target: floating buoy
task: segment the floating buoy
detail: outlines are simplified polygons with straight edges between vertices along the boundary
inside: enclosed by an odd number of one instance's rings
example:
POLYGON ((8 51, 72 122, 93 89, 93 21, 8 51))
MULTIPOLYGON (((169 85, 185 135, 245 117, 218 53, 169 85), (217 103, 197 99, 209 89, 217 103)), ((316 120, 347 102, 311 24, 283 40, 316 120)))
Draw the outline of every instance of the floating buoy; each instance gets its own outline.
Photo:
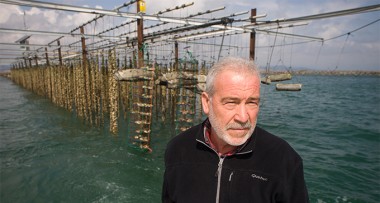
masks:
POLYGON ((262 84, 270 85, 271 83, 271 78, 270 80, 269 76, 267 76, 261 79, 261 81, 262 84))
POLYGON ((276 84, 276 90, 279 91, 300 91, 302 87, 302 84, 282 84, 278 83, 280 84, 276 84))
POLYGON ((282 81, 290 80, 292 79, 292 75, 289 73, 282 73, 278 74, 268 75, 267 78, 269 78, 271 82, 275 82, 282 81))

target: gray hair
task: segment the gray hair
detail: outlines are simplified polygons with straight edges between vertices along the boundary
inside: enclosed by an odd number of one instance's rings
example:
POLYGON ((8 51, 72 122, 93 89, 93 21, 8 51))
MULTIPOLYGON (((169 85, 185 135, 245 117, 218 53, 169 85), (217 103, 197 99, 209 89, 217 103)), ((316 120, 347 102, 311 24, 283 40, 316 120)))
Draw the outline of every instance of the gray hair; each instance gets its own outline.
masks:
POLYGON ((252 75, 256 75, 260 80, 260 72, 258 68, 253 61, 254 60, 249 60, 237 57, 227 57, 219 61, 215 64, 209 69, 206 81, 206 85, 205 92, 210 96, 212 96, 215 92, 214 87, 215 79, 217 75, 226 70, 232 70, 236 72, 237 73, 251 73, 252 75))

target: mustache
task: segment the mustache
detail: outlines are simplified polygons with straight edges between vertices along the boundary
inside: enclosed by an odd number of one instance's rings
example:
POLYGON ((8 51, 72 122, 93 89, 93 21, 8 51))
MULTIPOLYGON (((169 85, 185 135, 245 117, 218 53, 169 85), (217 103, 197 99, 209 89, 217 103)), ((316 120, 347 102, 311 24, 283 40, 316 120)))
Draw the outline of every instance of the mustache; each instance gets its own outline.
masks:
POLYGON ((251 122, 242 123, 238 123, 235 122, 227 124, 226 128, 227 130, 230 129, 245 129, 249 128, 248 129, 252 127, 252 126, 251 122))

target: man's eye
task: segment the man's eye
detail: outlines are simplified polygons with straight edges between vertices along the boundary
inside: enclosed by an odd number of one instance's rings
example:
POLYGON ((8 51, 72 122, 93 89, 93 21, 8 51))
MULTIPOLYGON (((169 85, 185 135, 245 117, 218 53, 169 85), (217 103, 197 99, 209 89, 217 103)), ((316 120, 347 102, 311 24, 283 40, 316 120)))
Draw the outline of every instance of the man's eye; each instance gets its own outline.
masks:
POLYGON ((225 102, 224 105, 228 108, 232 108, 236 106, 236 102, 231 101, 229 102, 225 102))
POLYGON ((247 102, 247 105, 252 106, 258 106, 258 102, 254 101, 249 101, 251 102, 247 102))

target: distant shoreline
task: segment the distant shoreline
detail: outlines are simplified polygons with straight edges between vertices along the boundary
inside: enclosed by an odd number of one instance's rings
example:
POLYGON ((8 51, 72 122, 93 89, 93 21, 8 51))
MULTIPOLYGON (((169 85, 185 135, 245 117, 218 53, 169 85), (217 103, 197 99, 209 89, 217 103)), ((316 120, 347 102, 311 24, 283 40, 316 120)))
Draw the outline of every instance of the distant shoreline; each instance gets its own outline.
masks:
MULTIPOLYGON (((298 71, 293 71, 289 72, 285 71, 275 71, 269 72, 269 74, 284 73, 290 73, 293 75, 324 75, 343 76, 379 76, 380 78, 380 71, 370 71, 350 70, 329 71, 323 70, 296 70, 298 71)), ((262 73, 264 73, 263 70, 262 73)))

